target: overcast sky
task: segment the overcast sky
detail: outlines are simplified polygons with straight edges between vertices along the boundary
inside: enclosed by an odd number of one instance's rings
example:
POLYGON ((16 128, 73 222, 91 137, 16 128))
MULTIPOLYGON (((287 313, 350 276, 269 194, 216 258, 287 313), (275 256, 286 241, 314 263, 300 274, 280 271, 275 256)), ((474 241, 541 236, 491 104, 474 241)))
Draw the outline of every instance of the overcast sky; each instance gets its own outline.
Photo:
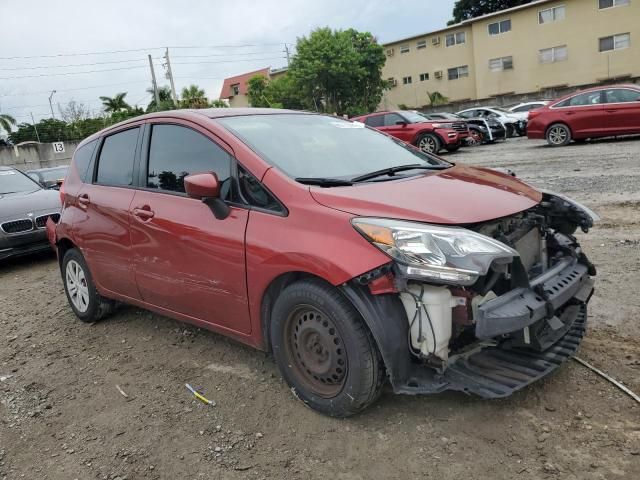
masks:
POLYGON ((268 66, 274 68, 286 66, 284 44, 294 45, 298 37, 306 35, 314 28, 328 26, 335 29, 353 28, 372 32, 381 43, 443 27, 451 17, 454 0, 199 0, 167 1, 111 0, 107 2, 83 0, 0 0, 0 112, 13 115, 18 122, 30 122, 30 111, 37 120, 51 116, 48 99, 51 91, 56 90, 53 99, 54 112, 58 118, 57 104, 64 106, 71 98, 98 112, 101 108, 100 95, 112 96, 118 92, 127 92, 128 103, 146 106, 151 97, 145 91, 151 84, 147 55, 152 54, 159 85, 167 84, 163 66, 164 47, 168 45, 177 91, 193 82, 205 89, 209 98, 218 98, 223 78, 268 66))

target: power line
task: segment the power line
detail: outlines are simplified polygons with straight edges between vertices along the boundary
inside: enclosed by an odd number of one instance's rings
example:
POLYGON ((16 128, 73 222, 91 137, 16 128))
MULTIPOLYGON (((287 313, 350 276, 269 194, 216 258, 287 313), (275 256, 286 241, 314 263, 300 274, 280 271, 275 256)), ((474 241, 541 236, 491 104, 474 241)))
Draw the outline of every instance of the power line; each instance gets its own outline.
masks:
POLYGON ((0 71, 6 71, 29 70, 41 69, 56 68, 63 68, 85 66, 103 65, 110 64, 117 64, 135 62, 146 61, 146 59, 131 59, 129 60, 124 60, 101 62, 88 63, 74 64, 60 65, 38 66, 23 67, 9 68, 0 68, 0 71))
POLYGON ((247 52, 233 53, 217 54, 195 55, 174 55, 173 58, 208 58, 212 57, 241 56, 259 55, 272 54, 277 54, 281 51, 265 51, 263 52, 247 52))
POLYGON ((62 76, 83 74, 96 73, 116 71, 124 70, 128 70, 142 68, 148 68, 145 66, 130 66, 128 67, 124 67, 108 69, 92 70, 76 72, 72 72, 56 73, 47 74, 27 75, 20 76, 0 77, 0 80, 7 80, 29 78, 47 77, 56 76, 62 76))
POLYGON ((225 60, 217 61, 211 61, 189 62, 173 62, 174 65, 183 65, 204 64, 213 64, 228 63, 232 63, 246 61, 264 61, 282 59, 285 57, 271 57, 269 58, 265 58, 243 59, 225 60))
MULTIPOLYGON (((86 87, 82 87, 67 89, 57 89, 57 93, 63 92, 78 91, 99 88, 103 88, 115 86, 130 85, 130 84, 149 83, 149 80, 140 80, 138 81, 123 82, 117 83, 107 84, 90 86, 86 87)), ((20 96, 35 95, 35 94, 50 93, 50 90, 42 90, 44 91, 27 92, 23 93, 5 94, 1 94, 0 97, 20 96)))

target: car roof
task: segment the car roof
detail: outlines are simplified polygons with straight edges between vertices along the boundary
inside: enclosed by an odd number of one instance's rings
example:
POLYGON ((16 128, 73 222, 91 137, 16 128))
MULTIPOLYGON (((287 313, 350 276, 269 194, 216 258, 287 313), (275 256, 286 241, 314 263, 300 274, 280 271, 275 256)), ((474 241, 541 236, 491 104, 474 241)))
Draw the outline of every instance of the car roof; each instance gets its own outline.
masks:
POLYGON ((577 95, 611 89, 616 88, 629 88, 635 90, 640 90, 640 85, 636 84, 614 84, 610 85, 604 85, 583 89, 574 91, 574 92, 567 94, 552 101, 553 105, 557 104, 559 102, 577 95))
POLYGON ((0 166, 0 171, 4 171, 17 170, 16 168, 8 166, 0 166))

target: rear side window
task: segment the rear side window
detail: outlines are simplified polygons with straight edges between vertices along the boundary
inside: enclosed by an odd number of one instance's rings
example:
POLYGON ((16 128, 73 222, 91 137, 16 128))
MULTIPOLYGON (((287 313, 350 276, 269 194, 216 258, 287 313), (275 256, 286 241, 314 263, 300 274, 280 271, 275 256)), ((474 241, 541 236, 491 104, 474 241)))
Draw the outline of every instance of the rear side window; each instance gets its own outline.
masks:
POLYGON ((384 116, 382 115, 378 115, 370 117, 369 117, 365 119, 365 123, 367 126, 374 127, 380 127, 384 125, 384 116))
POLYGON ((105 137, 98 162, 98 167, 96 183, 118 186, 129 186, 133 185, 133 170, 135 155, 139 132, 140 128, 134 128, 105 137))
POLYGON ((221 185, 221 197, 224 198, 229 194, 231 170, 231 157, 228 153, 207 137, 189 128, 175 125, 154 125, 152 129, 147 176, 147 188, 154 188, 167 191, 185 193, 184 178, 192 173, 215 172, 221 185))
POLYGON ((86 183, 91 181, 91 175, 89 172, 89 167, 95 146, 96 146, 97 140, 88 143, 77 149, 74 154, 74 159, 75 165, 82 182, 86 183))

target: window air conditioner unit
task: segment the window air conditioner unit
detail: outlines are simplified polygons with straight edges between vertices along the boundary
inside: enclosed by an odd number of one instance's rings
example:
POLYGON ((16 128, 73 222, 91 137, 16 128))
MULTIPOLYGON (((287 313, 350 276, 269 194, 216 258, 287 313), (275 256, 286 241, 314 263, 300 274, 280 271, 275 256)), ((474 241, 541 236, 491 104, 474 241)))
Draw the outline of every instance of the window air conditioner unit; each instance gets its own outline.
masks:
POLYGON ((386 54, 389 58, 390 57, 394 55, 394 49, 392 48, 390 48, 386 50, 386 54))
POLYGON ((440 37, 438 36, 432 38, 432 45, 436 46, 440 44, 440 37))
POLYGON ((391 77, 387 79, 389 86, 393 87, 397 86, 397 80, 395 78, 391 77))
POLYGON ((434 72, 434 77, 437 79, 442 79, 443 75, 443 71, 441 70, 434 72))

